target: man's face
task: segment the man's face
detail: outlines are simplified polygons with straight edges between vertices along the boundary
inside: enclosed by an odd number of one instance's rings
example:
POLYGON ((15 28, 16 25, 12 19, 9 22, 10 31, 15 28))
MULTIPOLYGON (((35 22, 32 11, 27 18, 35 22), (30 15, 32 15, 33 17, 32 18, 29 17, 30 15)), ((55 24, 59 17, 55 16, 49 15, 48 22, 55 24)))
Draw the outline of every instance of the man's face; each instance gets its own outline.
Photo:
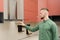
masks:
POLYGON ((39 15, 40 15, 41 18, 44 18, 46 15, 47 17, 48 11, 44 10, 41 10, 39 15))

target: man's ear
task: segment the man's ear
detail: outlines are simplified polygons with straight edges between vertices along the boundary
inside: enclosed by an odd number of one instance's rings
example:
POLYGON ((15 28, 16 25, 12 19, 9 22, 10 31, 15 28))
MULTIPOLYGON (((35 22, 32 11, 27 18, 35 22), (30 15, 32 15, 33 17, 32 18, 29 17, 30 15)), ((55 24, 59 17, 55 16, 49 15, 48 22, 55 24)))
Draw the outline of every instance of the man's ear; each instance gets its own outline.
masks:
POLYGON ((48 15, 48 11, 45 11, 45 15, 48 15))

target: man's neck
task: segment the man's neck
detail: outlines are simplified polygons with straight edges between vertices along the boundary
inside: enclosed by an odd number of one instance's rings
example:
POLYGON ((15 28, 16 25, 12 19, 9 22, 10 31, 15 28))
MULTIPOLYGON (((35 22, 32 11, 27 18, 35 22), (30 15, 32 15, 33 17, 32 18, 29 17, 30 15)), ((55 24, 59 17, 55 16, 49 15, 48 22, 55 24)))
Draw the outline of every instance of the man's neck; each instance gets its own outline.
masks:
POLYGON ((42 20, 48 20, 50 18, 47 16, 42 20))

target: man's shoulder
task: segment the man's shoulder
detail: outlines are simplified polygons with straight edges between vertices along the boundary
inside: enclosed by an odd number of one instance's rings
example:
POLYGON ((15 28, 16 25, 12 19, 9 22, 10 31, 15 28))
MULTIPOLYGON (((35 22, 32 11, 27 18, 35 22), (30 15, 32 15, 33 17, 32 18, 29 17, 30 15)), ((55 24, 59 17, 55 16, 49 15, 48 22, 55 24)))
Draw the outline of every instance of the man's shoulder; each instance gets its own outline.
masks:
POLYGON ((42 22, 38 22, 37 25, 42 25, 44 23, 42 22))
POLYGON ((52 25, 56 24, 53 20, 49 19, 47 23, 50 25, 52 25))
POLYGON ((56 23, 52 20, 50 18, 50 22, 52 25, 56 25, 56 23))

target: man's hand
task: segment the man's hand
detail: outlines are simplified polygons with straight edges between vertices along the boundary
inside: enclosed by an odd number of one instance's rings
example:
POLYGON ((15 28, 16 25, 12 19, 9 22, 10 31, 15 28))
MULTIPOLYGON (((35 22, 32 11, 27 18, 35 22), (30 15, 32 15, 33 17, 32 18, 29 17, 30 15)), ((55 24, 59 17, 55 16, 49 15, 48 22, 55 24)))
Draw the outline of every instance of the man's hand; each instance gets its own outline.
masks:
POLYGON ((27 26, 23 23, 25 22, 19 21, 17 21, 17 24, 24 26, 27 26))
POLYGON ((22 22, 20 22, 22 26, 27 26, 22 22))

